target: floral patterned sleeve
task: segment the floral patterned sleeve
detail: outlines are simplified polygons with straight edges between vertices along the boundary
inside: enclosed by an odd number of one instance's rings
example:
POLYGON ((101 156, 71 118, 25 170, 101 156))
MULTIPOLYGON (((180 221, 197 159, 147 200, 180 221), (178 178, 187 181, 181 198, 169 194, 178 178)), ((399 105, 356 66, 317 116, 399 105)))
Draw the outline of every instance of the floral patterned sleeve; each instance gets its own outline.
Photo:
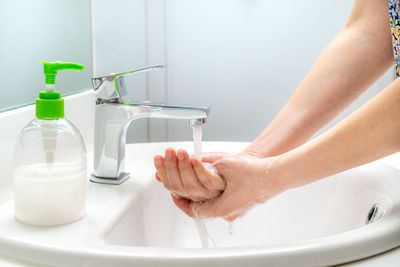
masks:
POLYGON ((400 31, 399 33, 400 27, 400 23, 399 10, 400 12, 399 4, 400 0, 389 0, 389 7, 390 23, 392 39, 393 50, 394 60, 395 62, 396 76, 400 78, 400 37, 399 39, 400 31))

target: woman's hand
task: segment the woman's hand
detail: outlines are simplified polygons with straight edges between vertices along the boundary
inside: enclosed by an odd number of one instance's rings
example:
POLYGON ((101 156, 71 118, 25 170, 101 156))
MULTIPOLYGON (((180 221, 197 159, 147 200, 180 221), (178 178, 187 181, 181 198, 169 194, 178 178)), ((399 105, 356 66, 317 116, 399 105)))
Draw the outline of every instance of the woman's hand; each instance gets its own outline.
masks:
POLYGON ((216 169, 218 174, 214 174, 208 171, 198 159, 194 158, 190 159, 186 151, 179 150, 177 155, 173 149, 166 149, 165 158, 157 155, 154 159, 157 170, 156 176, 159 181, 163 182, 164 186, 169 190, 176 205, 189 216, 212 217, 223 217, 227 220, 232 221, 238 217, 255 204, 265 201, 271 197, 289 188, 289 184, 286 184, 276 176, 272 175, 271 170, 273 164, 277 158, 267 158, 261 159, 243 152, 236 155, 221 153, 211 153, 203 155, 203 161, 212 163, 216 169))
POLYGON ((290 187, 280 176, 272 173, 272 168, 273 164, 277 158, 266 158, 262 159, 252 156, 244 154, 239 154, 228 157, 224 157, 214 162, 214 165, 217 170, 219 175, 225 179, 226 186, 222 194, 213 199, 201 202, 192 201, 181 196, 176 195, 172 195, 173 199, 177 206, 189 216, 212 217, 222 217, 229 221, 233 221, 242 214, 256 204, 263 202, 272 197, 284 191, 290 187))
MULTIPOLYGON (((177 154, 173 149, 169 148, 165 151, 165 158, 162 156, 157 156, 153 159, 157 170, 156 179, 163 183, 164 187, 170 191, 176 197, 182 197, 190 201, 203 201, 215 198, 225 189, 225 182, 218 174, 210 172, 197 158, 190 158, 187 152, 183 150, 178 150, 177 154)), ((211 163, 227 154, 219 153, 210 153, 208 154, 204 154, 203 161, 211 163)))

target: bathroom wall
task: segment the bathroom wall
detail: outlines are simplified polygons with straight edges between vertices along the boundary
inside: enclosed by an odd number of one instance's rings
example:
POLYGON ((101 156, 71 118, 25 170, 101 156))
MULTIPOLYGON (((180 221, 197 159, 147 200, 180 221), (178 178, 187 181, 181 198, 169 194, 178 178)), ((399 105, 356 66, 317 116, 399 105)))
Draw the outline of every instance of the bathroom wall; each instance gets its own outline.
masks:
MULTIPOLYGON (((231 140, 250 141, 257 136, 274 117, 310 68, 318 56, 343 26, 354 2, 347 0, 337 0, 333 2, 329 0, 276 1, 268 0, 259 1, 255 0, 200 0, 167 0, 167 55, 168 61, 167 98, 170 102, 208 104, 212 107, 208 122, 205 126, 203 137, 207 140, 231 140)), ((373 86, 346 112, 336 122, 365 102, 392 80, 393 74, 391 69, 378 83, 373 86)), ((184 122, 171 121, 168 126, 168 136, 170 140, 191 140, 191 130, 184 122)))
MULTIPOLYGON (((108 74, 124 72, 145 66, 147 65, 146 18, 146 0, 136 0, 132 1, 126 0, 117 0, 113 1, 105 0, 92 0, 92 39, 93 67, 93 76, 97 77, 108 74)), ((129 142, 143 142, 147 141, 147 121, 142 119, 134 122, 131 128, 127 138, 129 142)), ((145 83, 140 88, 136 88, 130 92, 131 98, 139 100, 143 100, 147 98, 147 84, 145 83)), ((134 82, 132 77, 127 77, 126 81, 128 88, 134 82)))
MULTIPOLYGON (((134 69, 157 64, 162 64, 166 62, 165 43, 165 0, 117 0, 113 1, 103 0, 92 0, 92 25, 93 53, 93 75, 97 76, 128 71, 134 69)), ((154 101, 165 101, 166 97, 165 85, 166 77, 166 71, 159 71, 148 73, 146 81, 139 86, 135 81, 135 75, 125 77, 130 99, 138 101, 150 99, 154 101)), ((128 130, 127 137, 127 142, 145 142, 149 140, 165 140, 166 122, 161 120, 154 120, 140 119, 132 123, 128 130)))
MULTIPOLYGON (((304 77, 318 56, 340 30, 344 24, 351 10, 353 1, 345 0, 336 0, 334 4, 328 0, 277 1, 267 0, 184 0, 137 0, 133 1, 121 0, 111 2, 104 0, 92 0, 93 16, 93 54, 95 74, 121 71, 140 66, 164 63, 168 63, 168 70, 164 72, 150 73, 145 86, 132 90, 133 98, 139 100, 167 101, 172 103, 207 104, 211 106, 211 113, 203 135, 204 140, 251 141, 264 129, 277 113, 304 77)), ((133 123, 128 134, 128 142, 179 140, 191 140, 191 130, 185 121, 173 120, 140 120, 133 123)), ((373 86, 345 112, 323 130, 335 124, 371 98, 393 79, 393 71, 389 70, 386 75, 373 86)))

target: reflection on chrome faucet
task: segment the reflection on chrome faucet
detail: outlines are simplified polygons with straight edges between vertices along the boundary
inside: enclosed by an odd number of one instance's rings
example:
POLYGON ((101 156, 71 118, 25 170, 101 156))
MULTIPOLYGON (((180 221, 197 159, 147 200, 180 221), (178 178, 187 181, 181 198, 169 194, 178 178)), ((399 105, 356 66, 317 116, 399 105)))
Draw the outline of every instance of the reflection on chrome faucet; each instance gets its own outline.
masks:
POLYGON ((124 76, 165 68, 165 65, 156 65, 150 67, 138 69, 132 71, 95 78, 91 79, 96 93, 95 120, 94 153, 94 169, 90 180, 93 182, 111 184, 119 184, 129 178, 129 173, 124 172, 125 147, 126 143, 126 134, 128 127, 133 120, 141 118, 155 118, 184 119, 189 120, 191 125, 196 125, 204 123, 210 110, 209 106, 187 105, 177 105, 165 103, 158 103, 147 101, 143 101, 139 102, 127 100, 126 94, 130 90, 134 90, 134 88, 126 88, 124 76))

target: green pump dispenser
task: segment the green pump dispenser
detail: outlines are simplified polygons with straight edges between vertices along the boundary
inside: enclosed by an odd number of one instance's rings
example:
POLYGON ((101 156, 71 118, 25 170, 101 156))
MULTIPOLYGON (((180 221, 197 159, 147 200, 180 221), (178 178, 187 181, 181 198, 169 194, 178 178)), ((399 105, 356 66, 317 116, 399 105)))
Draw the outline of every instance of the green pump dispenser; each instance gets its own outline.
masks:
POLYGON ((41 91, 39 94, 39 98, 36 99, 36 117, 39 119, 57 119, 64 118, 64 99, 61 98, 61 93, 55 90, 55 82, 56 76, 58 71, 68 69, 74 69, 80 71, 85 67, 80 64, 75 63, 59 62, 50 62, 40 61, 44 66, 45 81, 46 85, 45 90, 47 91, 41 91))

